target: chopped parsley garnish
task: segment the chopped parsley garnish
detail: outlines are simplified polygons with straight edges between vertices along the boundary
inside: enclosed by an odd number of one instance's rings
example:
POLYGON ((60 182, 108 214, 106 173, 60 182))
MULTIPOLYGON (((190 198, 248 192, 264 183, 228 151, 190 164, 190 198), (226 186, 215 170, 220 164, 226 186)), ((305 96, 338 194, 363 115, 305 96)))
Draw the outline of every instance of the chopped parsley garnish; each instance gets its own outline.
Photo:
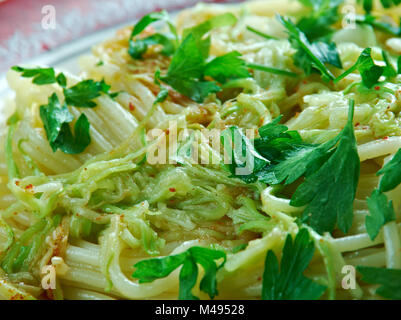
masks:
POLYGON ((401 63, 401 59, 399 56, 397 63, 397 71, 393 66, 390 60, 386 51, 382 50, 382 54, 385 64, 384 66, 375 64, 374 60, 371 56, 371 48, 365 48, 361 53, 356 63, 343 73, 334 80, 334 83, 337 83, 348 75, 357 70, 358 70, 361 76, 362 82, 361 82, 364 87, 370 89, 375 86, 385 83, 379 79, 383 76, 387 79, 391 79, 401 72, 400 63, 401 63))
POLYGON ((360 164, 352 122, 354 110, 354 101, 350 100, 348 119, 346 126, 336 137, 320 145, 314 145, 303 142, 298 132, 294 131, 288 131, 287 127, 278 123, 280 117, 259 129, 260 138, 256 139, 253 145, 237 128, 232 127, 224 131, 223 135, 231 137, 237 142, 232 153, 234 161, 227 167, 232 175, 248 183, 254 182, 258 180, 270 184, 289 184, 304 176, 305 180, 296 190, 291 199, 290 204, 297 207, 306 206, 302 219, 320 233, 333 230, 336 224, 343 232, 347 232, 352 223, 353 215, 353 203, 359 178, 359 170, 360 164), (251 172, 243 171, 251 168, 251 172), (241 146, 237 145, 240 140, 241 146))
POLYGON ((247 69, 245 61, 239 58, 241 55, 238 51, 233 51, 226 54, 215 58, 205 65, 204 75, 207 76, 212 77, 220 83, 224 83, 231 79, 242 78, 246 78, 250 76, 248 69, 247 69))
POLYGON ((203 80, 205 67, 205 59, 198 45, 198 40, 190 33, 184 40, 173 57, 166 76, 162 76, 161 80, 169 85, 182 94, 197 102, 202 102, 209 94, 218 92, 220 89, 216 82, 203 80))
POLYGON ((18 66, 14 66, 10 68, 15 71, 20 72, 22 77, 29 78, 33 78, 32 82, 35 84, 40 85, 52 84, 57 82, 60 86, 65 87, 66 85, 66 79, 63 73, 58 73, 57 77, 53 68, 35 68, 31 69, 27 68, 23 68, 18 66))
POLYGON ((160 88, 159 93, 158 93, 154 102, 154 104, 160 103, 166 100, 168 96, 169 92, 168 89, 161 85, 160 80, 160 70, 158 70, 155 72, 154 79, 154 83, 160 88))
POLYGON ((203 48, 202 52, 205 57, 207 57, 209 51, 210 45, 210 37, 203 38, 207 33, 214 29, 229 26, 234 26, 237 22, 237 18, 233 14, 229 13, 218 15, 194 27, 184 30, 183 35, 184 40, 189 34, 193 34, 196 39, 200 42, 200 48, 203 48))
POLYGON ((376 290, 376 294, 388 299, 401 300, 401 269, 393 269, 373 267, 357 266, 357 270, 362 276, 361 280, 371 284, 377 284, 381 286, 376 290))
POLYGON ((289 18, 278 16, 279 20, 286 29, 289 36, 289 40, 291 44, 297 51, 293 57, 295 65, 304 70, 305 74, 308 75, 314 72, 319 72, 322 76, 324 80, 334 80, 335 78, 325 64, 328 63, 338 68, 342 68, 342 66, 338 52, 335 43, 317 42, 310 43, 306 36, 289 18))
POLYGON ((392 78, 396 76, 400 71, 398 67, 398 70, 395 69, 390 61, 390 60, 386 51, 382 49, 382 53, 383 59, 385 63, 383 74, 386 78, 392 78))
POLYGON ((56 82, 63 88, 65 88, 67 84, 67 80, 64 74, 63 73, 59 73, 56 78, 56 82))
POLYGON ((275 74, 292 77, 297 77, 300 76, 296 73, 289 71, 276 68, 270 67, 264 65, 253 63, 246 63, 246 66, 251 69, 256 70, 262 71, 270 73, 275 74))
POLYGON ((135 25, 131 34, 131 38, 136 36, 140 34, 143 31, 151 24, 158 21, 166 21, 169 25, 172 30, 174 30, 173 33, 176 34, 176 31, 174 26, 171 22, 168 14, 164 9, 163 11, 150 13, 142 17, 139 22, 135 25))
POLYGON ((264 175, 261 175, 261 180, 270 184, 276 184, 283 183, 287 185, 292 183, 302 176, 304 175, 308 176, 321 166, 329 158, 331 154, 329 151, 338 141, 339 136, 321 145, 312 145, 299 142, 295 144, 291 141, 290 149, 285 153, 284 158, 275 165, 270 167, 264 175))
POLYGON ((401 183, 401 149, 399 149, 392 159, 384 165, 382 169, 377 172, 377 175, 383 175, 380 180, 379 189, 381 192, 385 192, 389 191, 393 189, 401 183))
POLYGON ((294 206, 302 206, 306 205, 303 215, 303 220, 320 233, 332 231, 337 223, 340 230, 346 233, 352 225, 353 217, 353 202, 355 197, 359 176, 360 162, 357 150, 357 146, 353 127, 354 101, 350 99, 350 104, 347 124, 337 137, 333 138, 338 144, 335 149, 328 151, 330 155, 322 155, 323 159, 327 157, 323 164, 316 165, 320 160, 313 158, 309 168, 314 168, 313 172, 309 172, 304 181, 296 190, 291 199, 290 204, 294 206))
POLYGON ((174 38, 169 37, 169 36, 157 33, 148 37, 134 41, 131 39, 128 53, 129 52, 130 56, 135 59, 140 59, 147 50, 149 45, 162 45, 163 47, 161 53, 167 56, 171 56, 175 51, 176 47, 175 45, 174 38))
POLYGON ((379 188, 374 190, 371 195, 367 200, 370 215, 366 217, 365 223, 367 232, 372 240, 376 238, 382 226, 396 219, 392 201, 388 201, 387 197, 384 193, 397 187, 401 182, 401 149, 399 149, 392 159, 377 172, 377 175, 383 175, 380 180, 379 188))
MULTIPOLYGON (((361 24, 365 24, 369 25, 378 30, 389 34, 397 37, 401 35, 401 18, 399 22, 399 26, 395 26, 395 25, 387 22, 378 20, 377 18, 369 13, 372 11, 373 5, 373 0, 358 0, 358 2, 362 2, 363 7, 366 13, 365 15, 360 15, 356 16, 355 22, 361 24)), ((384 8, 390 8, 393 6, 400 5, 401 1, 397 0, 381 0, 380 2, 384 8)))
MULTIPOLYGON (((306 38, 310 41, 314 41, 320 39, 326 39, 336 30, 330 27, 339 20, 340 20, 341 16, 339 12, 339 6, 345 1, 341 0, 299 0, 300 3, 310 10, 310 13, 305 15, 297 22, 296 27, 305 34, 306 38)), ((249 26, 246 29, 266 39, 278 39, 249 26)))
POLYGON ((362 83, 365 87, 370 88, 376 84, 377 84, 384 71, 384 67, 376 65, 373 60, 371 56, 371 48, 367 48, 363 50, 355 64, 334 80, 335 84, 336 83, 351 73, 357 70, 361 73, 362 83))
MULTIPOLYGON (((216 16, 194 27, 184 30, 182 39, 177 48, 172 45, 170 47, 168 42, 163 42, 166 36, 159 34, 155 34, 141 40, 132 40, 138 35, 151 23, 160 20, 169 21, 166 13, 155 13, 144 17, 134 28, 131 36, 129 50, 130 55, 136 58, 140 58, 147 49, 147 46, 151 44, 163 44, 165 52, 173 55, 170 65, 165 75, 161 75, 159 70, 155 77, 161 90, 156 99, 156 103, 164 101, 167 96, 167 88, 160 86, 162 82, 167 84, 178 92, 197 102, 203 102, 205 98, 211 94, 221 91, 219 84, 223 84, 232 79, 245 78, 250 77, 249 68, 286 76, 297 77, 295 73, 288 71, 251 63, 248 63, 241 58, 241 53, 234 51, 214 58, 210 60, 209 55, 211 40, 210 36, 205 36, 207 33, 216 28, 233 25, 237 22, 237 18, 233 14, 229 13, 216 16)), ((169 23, 170 29, 175 36, 177 34, 171 23, 169 23)))
POLYGON ((172 55, 175 52, 178 39, 176 28, 170 20, 168 13, 165 10, 160 12, 154 12, 144 16, 134 27, 129 40, 129 47, 128 52, 131 57, 135 59, 141 59, 147 50, 150 45, 162 45, 163 49, 162 49, 161 53, 168 56, 172 55), (159 33, 155 33, 147 37, 140 39, 133 39, 137 36, 149 25, 158 21, 163 21, 167 23, 170 29, 171 35, 166 35, 159 33))
POLYGON ((90 79, 88 80, 84 80, 69 88, 66 88, 63 90, 66 102, 69 105, 82 108, 91 108, 96 107, 96 103, 92 100, 98 97, 103 93, 108 95, 113 99, 118 93, 109 93, 110 86, 103 81, 105 80, 97 81, 90 79))
POLYGON ((340 20, 341 16, 339 12, 339 7, 343 2, 343 0, 299 0, 302 4, 310 9, 310 14, 302 18, 298 21, 297 26, 306 36, 310 41, 315 41, 315 40, 330 36, 335 30, 330 27, 339 20, 340 20))
POLYGON ((366 12, 370 13, 373 7, 373 0, 358 0, 359 3, 362 3, 363 8, 365 11, 366 12))
POLYGON ((227 154, 230 157, 231 163, 225 165, 233 176, 239 178, 247 183, 251 183, 257 181, 258 177, 257 174, 271 162, 266 159, 256 151, 252 143, 238 128, 233 126, 228 128, 221 133, 221 141, 227 154))
POLYGON ((84 80, 71 87, 67 88, 67 79, 63 73, 56 74, 53 68, 44 68, 28 69, 15 66, 12 69, 23 74, 20 76, 33 78, 32 83, 39 85, 57 83, 63 88, 63 92, 65 99, 65 104, 61 104, 55 92, 48 99, 48 104, 40 106, 40 114, 49 143, 54 153, 59 149, 63 152, 69 154, 76 154, 84 151, 91 141, 89 132, 90 124, 86 116, 82 113, 76 121, 74 127, 74 135, 69 125, 74 119, 67 106, 68 105, 83 108, 93 108, 97 104, 92 100, 98 97, 103 93, 114 99, 120 92, 109 92, 111 86, 105 83, 105 81, 84 80))
POLYGON ((67 104, 78 107, 91 108, 95 107, 96 103, 91 100, 97 97, 102 93, 109 95, 113 99, 120 93, 118 92, 110 93, 109 90, 111 86, 106 84, 104 80, 98 81, 90 80, 84 80, 69 88, 66 88, 67 82, 65 75, 61 72, 56 76, 54 68, 41 68, 29 69, 15 66, 10 69, 20 72, 22 77, 33 78, 32 82, 37 85, 41 85, 57 83, 63 88, 63 91, 67 104))
POLYGON ((393 36, 400 36, 401 34, 401 27, 394 26, 394 25, 387 22, 379 21, 376 17, 369 14, 365 14, 367 15, 360 15, 356 17, 355 22, 359 24, 364 24, 369 25, 378 30, 389 34, 393 36))
POLYGON ((382 226, 383 226, 389 222, 395 221, 395 214, 392 202, 388 200, 385 194, 380 192, 379 190, 375 189, 372 193, 370 197, 367 198, 367 202, 370 214, 366 218, 365 223, 367 232, 372 240, 376 238, 382 226))
MULTIPOLYGON (((297 73, 252 63, 248 63, 243 60, 239 52, 233 51, 221 56, 215 58, 208 62, 205 58, 205 48, 209 46, 200 41, 191 32, 183 41, 173 57, 169 68, 165 76, 160 76, 160 80, 169 85, 177 91, 195 101, 201 103, 208 95, 221 91, 221 87, 217 83, 223 84, 230 80, 249 77, 250 75, 248 68, 276 74, 293 77, 297 77, 297 73), (217 81, 206 80, 206 76, 217 81)), ((207 39, 201 41, 208 41, 207 39)))
POLYGON ((197 102, 202 102, 209 95, 217 92, 221 90, 215 81, 211 81, 205 80, 205 76, 211 77, 218 81, 224 82, 229 78, 248 77, 249 73, 243 60, 239 58, 240 54, 236 52, 231 52, 223 56, 216 58, 207 63, 210 47, 210 36, 205 38, 204 35, 214 28, 235 24, 236 18, 231 14, 224 14, 213 18, 193 28, 184 31, 184 39, 173 56, 171 63, 165 76, 161 76, 160 80, 164 82, 182 94, 197 102))
MULTIPOLYGON (((387 8, 387 9, 400 4, 401 2, 400 0, 380 0, 380 2, 383 7, 383 8, 387 8)), ((373 7, 373 0, 358 0, 359 3, 362 3, 362 5, 365 11, 369 13, 372 11, 373 7)))
POLYGON ((246 27, 248 31, 252 32, 266 39, 273 39, 277 40, 278 38, 271 36, 256 29, 249 26, 246 27))
POLYGON ((232 175, 248 183, 254 182, 258 180, 271 184, 277 184, 282 183, 286 178, 288 184, 294 181, 306 172, 305 167, 310 161, 306 161, 303 157, 298 163, 297 158, 315 149, 316 145, 305 144, 297 131, 289 130, 285 125, 279 124, 282 117, 281 115, 269 123, 259 128, 259 137, 252 142, 247 139, 238 128, 234 127, 229 128, 223 131, 221 140, 226 149, 226 152, 231 153, 233 161, 228 167, 232 175), (238 170, 253 162, 254 161, 253 171, 249 174, 242 174, 238 170), (236 141, 232 150, 227 148, 225 144, 227 137, 229 142, 236 141), (243 144, 238 146, 238 141, 243 144))
POLYGON ((326 287, 317 283, 306 277, 303 274, 313 257, 314 253, 314 242, 311 240, 307 229, 301 229, 297 234, 294 240, 291 235, 287 236, 283 250, 280 265, 276 256, 272 250, 269 250, 266 256, 264 274, 263 273, 262 299, 267 300, 315 300, 320 298, 326 289, 326 287))
POLYGON ((40 116, 43 122, 45 131, 50 145, 54 153, 59 149, 65 153, 72 154, 77 154, 83 152, 88 145, 90 144, 91 140, 89 132, 90 125, 87 117, 83 114, 76 120, 74 127, 74 136, 69 125, 74 119, 73 115, 70 113, 66 104, 61 105, 57 96, 54 92, 48 99, 48 104, 40 106, 40 116))
POLYGON ((299 147, 305 145, 301 137, 297 131, 293 130, 288 131, 288 127, 279 123, 283 117, 281 115, 269 123, 263 126, 258 129, 259 134, 259 138, 255 139, 254 143, 257 150, 262 156, 268 159, 274 164, 284 159, 285 154, 294 148, 299 147))
POLYGON ((192 289, 196 284, 198 277, 198 263, 205 271, 200 283, 200 290, 208 294, 212 300, 218 294, 216 274, 224 265, 226 261, 226 255, 223 251, 200 247, 192 247, 187 250, 179 254, 158 258, 154 258, 140 261, 134 265, 136 269, 132 276, 139 279, 139 283, 151 282, 157 279, 166 277, 182 265, 179 275, 179 299, 184 300, 197 300, 200 299, 192 294, 192 289), (218 265, 215 262, 221 260, 223 261, 218 265))

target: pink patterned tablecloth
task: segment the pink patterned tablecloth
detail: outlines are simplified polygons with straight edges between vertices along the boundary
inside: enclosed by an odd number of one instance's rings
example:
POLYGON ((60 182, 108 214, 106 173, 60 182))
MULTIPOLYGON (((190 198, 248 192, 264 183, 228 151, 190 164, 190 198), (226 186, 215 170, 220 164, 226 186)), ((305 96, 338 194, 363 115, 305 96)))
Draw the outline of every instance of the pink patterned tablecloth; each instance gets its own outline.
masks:
MULTIPOLYGON (((0 72, 5 70, 12 65, 36 56, 79 37, 107 27, 137 19, 148 12, 164 9, 172 11, 196 4, 201 1, 188 0, 81 0, 0 0, 0 72), (43 29, 42 21, 47 11, 42 12, 43 8, 50 5, 54 7, 56 25, 55 29, 43 29)), ((225 3, 239 1, 233 0, 205 0, 202 2, 216 2, 225 3)))

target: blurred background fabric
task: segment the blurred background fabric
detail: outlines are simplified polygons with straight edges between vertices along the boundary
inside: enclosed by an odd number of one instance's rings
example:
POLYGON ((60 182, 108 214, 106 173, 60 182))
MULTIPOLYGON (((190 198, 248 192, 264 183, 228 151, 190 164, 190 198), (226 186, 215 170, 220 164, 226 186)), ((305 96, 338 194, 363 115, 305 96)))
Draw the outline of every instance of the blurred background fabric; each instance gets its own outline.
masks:
MULTIPOLYGON (((0 0, 0 72, 4 71, 11 66, 34 57, 44 52, 49 51, 72 40, 118 24, 131 22, 150 12, 165 9, 170 12, 194 5, 202 1, 187 0, 86 0, 0 0), (55 20, 56 24, 54 29, 44 29, 42 21, 47 13, 46 7, 53 6, 55 13, 55 20)), ((205 0, 201 2, 226 3, 239 1, 231 0, 205 0)))

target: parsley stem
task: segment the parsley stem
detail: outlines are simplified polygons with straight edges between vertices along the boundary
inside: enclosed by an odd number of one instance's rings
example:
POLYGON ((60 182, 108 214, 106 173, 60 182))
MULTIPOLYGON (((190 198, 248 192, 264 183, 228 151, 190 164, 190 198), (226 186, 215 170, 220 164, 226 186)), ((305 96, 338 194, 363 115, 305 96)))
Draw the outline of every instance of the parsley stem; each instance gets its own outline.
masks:
POLYGON ((357 69, 357 64, 355 64, 339 76, 332 81, 335 83, 337 83, 351 73, 357 69))
POLYGON ((348 122, 348 123, 352 125, 352 123, 354 115, 354 111, 355 101, 354 99, 350 99, 349 101, 348 122))
POLYGON ((388 71, 387 72, 387 76, 391 78, 391 77, 395 77, 397 75, 397 71, 394 68, 389 59, 387 52, 384 50, 382 50, 382 56, 385 63, 388 71))
POLYGON ((376 17, 372 15, 368 14, 360 16, 356 17, 355 21, 357 24, 361 24, 370 25, 378 30, 389 34, 393 36, 400 36, 401 34, 401 27, 398 27, 386 22, 379 21, 378 22, 376 17))
POLYGON ((297 49, 297 53, 294 56, 294 62, 298 67, 302 67, 308 76, 310 74, 312 69, 316 69, 321 73, 323 80, 327 81, 336 79, 324 63, 328 63, 341 69, 341 62, 335 47, 335 43, 325 44, 318 42, 310 43, 304 33, 288 18, 278 15, 277 18, 286 29, 289 36, 289 40, 292 46, 297 49))
POLYGON ((250 68, 256 70, 268 72, 270 73, 282 75, 292 77, 298 77, 298 74, 288 71, 280 69, 270 67, 259 64, 252 63, 248 63, 245 65, 250 68))
POLYGON ((271 39, 278 40, 278 38, 273 36, 271 36, 260 31, 249 26, 246 27, 247 30, 252 32, 266 39, 271 39))

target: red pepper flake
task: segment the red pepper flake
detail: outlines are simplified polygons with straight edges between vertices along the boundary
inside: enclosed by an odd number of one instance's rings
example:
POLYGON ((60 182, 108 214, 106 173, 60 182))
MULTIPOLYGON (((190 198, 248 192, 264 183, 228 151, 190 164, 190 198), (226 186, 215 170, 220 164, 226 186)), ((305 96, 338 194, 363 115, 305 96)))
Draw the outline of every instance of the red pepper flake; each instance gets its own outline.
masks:
POLYGON ((169 129, 166 129, 165 132, 166 135, 169 135, 170 132, 169 129))
POLYGON ((21 294, 18 293, 14 295, 9 299, 12 300, 24 300, 24 296, 21 294))
POLYGON ((261 281, 262 279, 262 277, 260 275, 257 279, 257 281, 261 281))
POLYGON ((47 44, 43 43, 42 44, 42 49, 46 51, 50 50, 50 48, 47 44))
POLYGON ((388 138, 390 137, 387 136, 383 137, 383 140, 388 140, 388 138))
POLYGON ((358 121, 356 124, 355 122, 355 127, 359 126, 360 124, 358 121))
POLYGON ((130 111, 134 111, 135 109, 135 107, 132 102, 129 102, 129 109, 130 111))
POLYGON ((26 188, 24 189, 28 190, 33 189, 33 185, 31 184, 28 185, 24 187, 26 188))
POLYGON ((172 192, 176 192, 176 189, 174 188, 169 188, 169 191, 172 192))
POLYGON ((374 89, 376 90, 380 90, 381 89, 380 86, 375 86, 374 89))
POLYGON ((20 185, 20 181, 18 179, 16 182, 15 180, 15 185, 18 186, 20 185))

